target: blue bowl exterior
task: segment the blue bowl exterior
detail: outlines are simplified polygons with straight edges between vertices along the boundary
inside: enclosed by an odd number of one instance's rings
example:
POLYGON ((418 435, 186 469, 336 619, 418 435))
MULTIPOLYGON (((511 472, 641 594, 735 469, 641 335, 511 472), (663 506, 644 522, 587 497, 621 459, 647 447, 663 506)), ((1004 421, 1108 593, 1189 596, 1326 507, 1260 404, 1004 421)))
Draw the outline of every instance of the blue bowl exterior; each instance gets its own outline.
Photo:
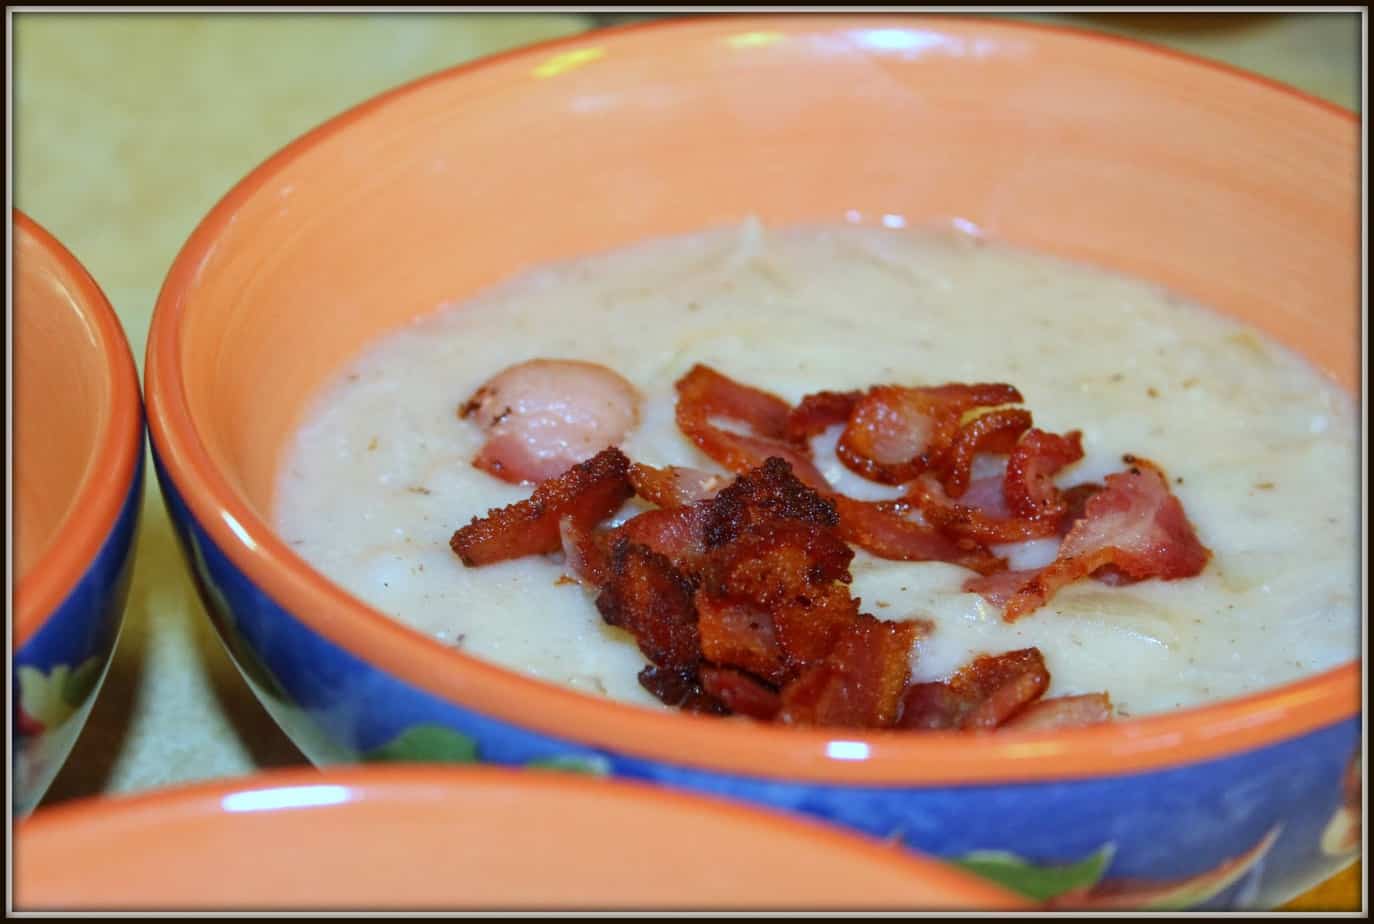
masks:
POLYGON ((1323 834, 1346 803, 1343 787, 1361 746, 1358 715, 1294 739, 1230 757, 1157 771, 1059 782, 937 787, 831 785, 732 775, 609 752, 508 724, 438 698, 380 670, 322 637, 284 610, 240 572, 191 515, 160 465, 162 493, 211 618, 239 668, 270 713, 317 764, 377 760, 482 761, 509 765, 551 767, 645 780, 801 813, 957 862, 1043 901, 1054 898, 1076 907, 1104 906, 1116 896, 1133 907, 1273 907, 1352 862, 1355 851, 1328 854, 1322 847, 1323 834))
POLYGON ((85 723, 108 668, 122 623, 136 553, 136 539, 143 501, 144 454, 142 419, 134 473, 116 521, 87 570, 42 627, 13 654, 13 730, 12 787, 15 816, 27 814, 38 804, 70 752, 85 723))

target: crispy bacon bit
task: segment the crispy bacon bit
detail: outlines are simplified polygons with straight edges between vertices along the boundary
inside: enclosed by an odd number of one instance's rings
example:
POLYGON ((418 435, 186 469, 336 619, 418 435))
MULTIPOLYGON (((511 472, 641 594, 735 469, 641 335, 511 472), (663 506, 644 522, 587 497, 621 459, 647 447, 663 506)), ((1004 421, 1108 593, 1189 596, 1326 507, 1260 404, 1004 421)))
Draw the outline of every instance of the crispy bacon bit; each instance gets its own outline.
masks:
POLYGON ((644 688, 667 705, 678 707, 685 711, 719 715, 726 714, 727 708, 703 688, 695 672, 666 669, 649 664, 638 675, 639 682, 644 688))
POLYGON ((1023 401, 1021 394, 1009 384, 954 384, 916 388, 881 386, 873 387, 857 401, 836 447, 837 457, 850 469, 871 480, 886 484, 903 484, 939 462, 958 432, 964 414, 979 407, 990 407, 1023 401))
POLYGON ((568 360, 535 359, 509 367, 486 382, 458 409, 459 418, 471 418, 487 433, 487 440, 472 465, 510 483, 538 483, 558 475, 607 446, 618 444, 637 423, 639 396, 634 387, 618 374, 596 363, 568 360))
MULTIPOLYGON (((1003 614, 1011 622, 1041 607, 1063 586, 1111 565, 1131 580, 1157 577, 1168 581, 1198 575, 1212 555, 1197 537, 1177 498, 1170 493, 1166 476, 1157 466, 1143 459, 1127 455, 1128 471, 1107 476, 1104 488, 1087 499, 1083 517, 1076 521, 1062 542, 1056 560, 1027 579, 1007 598, 1003 614)), ((965 589, 981 592, 978 579, 966 583, 965 589)))
POLYGON ((1004 454, 1012 451, 1021 435, 1031 428, 1032 418, 1030 412, 1020 408, 1005 408, 979 415, 961 426, 942 455, 938 468, 941 482, 948 495, 955 498, 961 497, 969 486, 975 454, 992 453, 1004 454))
POLYGON ((814 489, 827 489, 827 482, 810 461, 807 447, 788 438, 787 422, 791 409, 785 401, 769 393, 740 384, 699 363, 675 384, 679 395, 676 411, 677 426, 707 455, 732 472, 743 473, 761 465, 771 457, 779 457, 787 461, 799 479, 814 489), (718 426, 711 421, 716 418, 723 418, 753 430, 751 434, 738 433, 718 426))
POLYGON ((993 656, 981 656, 946 681, 915 684, 905 694, 900 722, 902 728, 935 730, 940 729, 994 729, 1042 695, 1049 683, 1049 676, 1039 649, 1029 648, 993 656))
POLYGON ((708 513, 705 519, 705 536, 708 547, 725 545, 754 524, 791 520, 832 528, 840 523, 834 503, 804 483, 803 479, 784 458, 771 457, 759 467, 742 475, 719 493, 707 507, 708 513))
POLYGON ((703 690, 732 713, 766 721, 773 720, 781 707, 780 698, 776 690, 745 673, 728 668, 708 667, 701 671, 700 683, 703 690))
POLYGON ((1013 513, 1026 518, 1052 518, 1057 522, 1070 507, 1053 482, 1053 478, 1061 469, 1083 457, 1080 431, 1072 431, 1062 436, 1034 428, 1027 431, 1012 449, 1008 460, 1004 483, 1005 500, 1013 513))
POLYGON ((917 504, 927 522, 944 534, 990 544, 1019 542, 1057 535, 1059 528, 1058 517, 1032 518, 1009 516, 991 516, 978 507, 954 502, 945 493, 942 487, 930 474, 917 478, 909 487, 907 498, 917 504))
POLYGON ((677 566, 690 570, 695 567, 694 563, 705 553, 705 521, 708 510, 706 506, 698 504, 690 506, 650 510, 635 516, 613 531, 615 536, 622 536, 666 556, 677 566))
POLYGON ((621 537, 612 544, 607 578, 596 600, 596 606, 606 623, 626 630, 635 637, 642 652, 657 666, 677 671, 694 671, 700 660, 701 649, 696 613, 692 598, 695 589, 691 580, 677 569, 665 556, 621 537))
POLYGON ((660 507, 676 507, 690 504, 713 497, 730 479, 722 475, 688 467, 671 466, 664 468, 656 468, 638 463, 632 463, 629 476, 638 496, 660 507))
POLYGON ((834 426, 847 423, 856 404, 862 396, 862 391, 838 392, 825 391, 805 396, 788 415, 785 434, 790 441, 800 444, 834 426))
MULTIPOLYGON (((1043 658, 1034 648, 977 658, 945 682, 911 684, 910 661, 914 639, 933 628, 923 620, 885 623, 863 612, 850 591, 853 544, 887 559, 949 562, 979 572, 963 586, 1002 607, 1007 622, 1040 607, 1063 585, 1089 574, 1107 583, 1195 576, 1210 559, 1157 466, 1127 455, 1128 471, 1060 491, 1053 479, 1083 454, 1079 430, 1060 435, 1035 429, 1016 389, 999 383, 915 388, 880 386, 862 392, 818 392, 791 409, 782 399, 697 365, 676 384, 678 426, 704 453, 736 474, 733 480, 696 469, 633 464, 613 447, 538 486, 529 500, 496 510, 455 533, 450 545, 468 566, 563 549, 569 571, 598 590, 596 605, 606 622, 630 632, 651 664, 640 673, 640 684, 664 702, 687 710, 800 724, 911 729, 1064 728, 1110 720, 1111 704, 1105 693, 1040 700, 1050 682, 1043 658), (896 501, 861 501, 834 492, 810 460, 809 438, 843 424, 837 453, 845 465, 876 481, 909 486, 896 501), (1062 539, 1056 560, 1040 570, 1012 571, 987 546, 1057 536, 1062 539), (596 528, 634 493, 658 506, 612 529, 596 528), (974 477, 976 458, 1007 456, 996 475, 992 460, 974 477)), ((462 413, 486 414, 492 395, 481 391, 462 413)))
POLYGON ((574 527, 586 530, 610 516, 631 496, 633 491, 628 477, 629 459, 619 450, 612 447, 540 484, 529 499, 502 508, 489 510, 485 518, 474 518, 470 524, 455 531, 450 541, 451 548, 467 566, 472 567, 531 555, 558 552, 562 541, 560 525, 565 518, 570 519, 574 527))
POLYGON ((1061 520, 1060 535, 1067 534, 1075 522, 1083 517, 1086 509, 1087 502, 1104 488, 1102 484, 1094 482, 1084 482, 1064 490, 1061 495, 1066 507, 1065 513, 1061 520))
POLYGON ((597 585, 604 582, 609 574, 609 553, 604 534, 591 531, 579 525, 569 516, 564 516, 560 522, 560 539, 565 558, 565 567, 575 578, 597 585))
POLYGON ((1114 711, 1109 697, 1105 692, 1045 699, 1030 704, 1000 726, 1005 729, 1028 730, 1043 730, 1085 726, 1110 721, 1114 711))
POLYGON ((699 630, 703 655, 711 662, 738 667, 778 684, 784 679, 787 669, 784 653, 778 643, 771 614, 765 610, 745 602, 738 602, 700 591, 695 599, 699 620, 699 630))
POLYGON ((1006 568, 1005 560, 994 555, 976 540, 953 538, 907 517, 899 510, 875 503, 860 501, 837 494, 833 499, 840 513, 842 534, 846 540, 881 558, 908 561, 940 561, 961 566, 982 574, 991 574, 1006 568))
POLYGON ((782 691, 780 721, 789 724, 811 724, 833 726, 888 728, 896 723, 910 671, 910 657, 918 626, 904 622, 885 622, 861 613, 839 639, 829 657, 810 668, 782 691))

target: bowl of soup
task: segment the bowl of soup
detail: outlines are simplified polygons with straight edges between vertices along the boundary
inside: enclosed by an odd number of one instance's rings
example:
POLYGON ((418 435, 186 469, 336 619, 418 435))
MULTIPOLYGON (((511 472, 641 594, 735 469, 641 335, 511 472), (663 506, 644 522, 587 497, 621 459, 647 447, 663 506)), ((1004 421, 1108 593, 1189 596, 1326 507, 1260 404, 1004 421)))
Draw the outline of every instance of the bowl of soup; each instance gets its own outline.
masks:
POLYGON ((363 104, 293 143, 236 185, 196 229, 173 265, 157 304, 146 364, 150 427, 164 498, 216 629, 266 707, 314 761, 433 760, 562 765, 770 806, 901 843, 1007 885, 1047 907, 1190 908, 1274 905, 1354 860, 1361 696, 1356 413, 1359 301, 1356 120, 1348 113, 1240 73, 1131 43, 1071 31, 951 17, 700 18, 594 33, 446 71, 363 104))
POLYGON ((37 805, 70 752, 97 695, 122 622, 142 497, 143 415, 137 372, 122 327, 97 283, 63 245, 28 216, 15 210, 12 215, 14 370, 13 671, 13 736, 12 789, 16 814, 28 813, 37 805))
POLYGON ((15 828, 15 907, 26 911, 499 910, 843 910, 898 911, 1026 908, 1027 901, 966 871, 817 823, 718 799, 662 791, 649 785, 550 773, 432 767, 370 767, 280 771, 116 799, 84 800, 40 811, 15 828), (130 848, 110 854, 113 841, 130 848))

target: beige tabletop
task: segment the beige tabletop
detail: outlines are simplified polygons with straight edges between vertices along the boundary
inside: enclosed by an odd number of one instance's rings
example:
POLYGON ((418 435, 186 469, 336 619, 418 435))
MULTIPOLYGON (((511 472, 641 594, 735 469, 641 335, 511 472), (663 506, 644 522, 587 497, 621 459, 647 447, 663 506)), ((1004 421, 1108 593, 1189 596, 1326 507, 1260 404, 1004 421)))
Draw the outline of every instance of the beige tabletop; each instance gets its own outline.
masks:
MULTIPOLYGON (((607 16, 527 14, 31 13, 14 14, 14 203, 61 239, 98 279, 122 319, 140 366, 154 298, 175 253, 206 210, 244 174, 293 137, 349 106, 406 80, 494 51, 591 28, 607 16)), ((50 791, 45 804, 90 794, 126 792, 304 762, 303 757, 263 711, 214 637, 178 555, 150 468, 139 549, 123 634, 103 691, 71 759, 50 791)), ((1026 18, 1060 21, 1142 37, 1263 73, 1349 108, 1359 109, 1359 14, 1041 15, 1026 18)))

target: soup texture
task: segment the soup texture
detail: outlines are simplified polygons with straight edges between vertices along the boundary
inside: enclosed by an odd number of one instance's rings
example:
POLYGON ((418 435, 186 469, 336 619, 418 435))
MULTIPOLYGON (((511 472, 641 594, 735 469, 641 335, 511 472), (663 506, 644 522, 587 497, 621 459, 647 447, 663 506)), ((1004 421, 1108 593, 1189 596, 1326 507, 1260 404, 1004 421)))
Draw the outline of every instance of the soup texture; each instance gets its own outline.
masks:
MULTIPOLYGON (((748 224, 655 242, 528 272, 471 300, 444 306, 371 345, 320 391, 283 458, 273 512, 276 529, 307 562, 376 609, 467 653, 547 681, 663 710, 635 678, 646 661, 631 636, 604 623, 588 590, 566 578, 560 555, 538 556, 467 569, 448 547, 455 528, 531 493, 473 466, 486 434, 457 412, 481 384, 505 368, 534 358, 584 360, 612 369, 640 391, 639 414, 620 447, 634 461, 720 471, 680 432, 674 420, 675 382, 698 363, 793 403, 814 391, 953 382, 1007 382, 1019 388, 1038 428, 1081 431, 1085 456, 1056 478, 1066 486, 1121 471, 1123 454, 1138 454, 1158 463, 1212 558, 1198 577, 1115 586, 1084 579, 1062 589, 1042 608, 1011 623, 988 600, 960 588, 972 572, 944 562, 892 562, 857 552, 852 590, 865 611, 885 620, 924 619, 934 626, 912 647, 913 680, 942 680, 977 655, 1038 646, 1052 677, 1047 697, 1107 691, 1119 717, 1157 713, 1276 686, 1355 658, 1359 647, 1356 416, 1350 398, 1302 360, 1251 329, 1140 281, 986 241, 961 231, 829 227, 774 229, 748 224)), ((838 462, 833 431, 813 440, 815 464, 838 491, 863 499, 889 498, 901 490, 862 479, 838 462)), ((1054 558, 1055 539, 995 547, 1016 568, 1038 568, 1054 558)), ((632 500, 615 522, 647 508, 632 500)))

